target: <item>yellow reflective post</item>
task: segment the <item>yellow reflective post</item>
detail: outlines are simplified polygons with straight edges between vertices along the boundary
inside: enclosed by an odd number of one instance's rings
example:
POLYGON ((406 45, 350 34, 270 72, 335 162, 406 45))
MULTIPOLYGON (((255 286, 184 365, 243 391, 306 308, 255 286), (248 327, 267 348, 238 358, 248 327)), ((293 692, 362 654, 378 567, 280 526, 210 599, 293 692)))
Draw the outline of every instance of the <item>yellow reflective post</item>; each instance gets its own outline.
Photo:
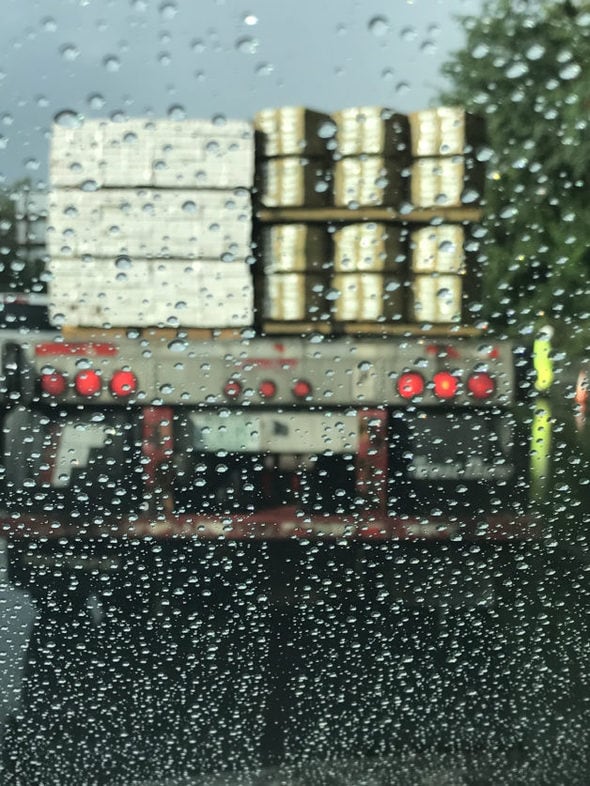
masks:
MULTIPOLYGON (((549 481, 552 427, 551 405, 547 396, 543 396, 535 402, 531 432, 530 461, 530 489, 532 500, 542 500, 546 495, 549 481)), ((535 387, 538 392, 547 394, 554 378, 553 365, 551 357, 551 340, 553 333, 552 328, 548 326, 541 329, 533 345, 533 361, 535 373, 535 387)))

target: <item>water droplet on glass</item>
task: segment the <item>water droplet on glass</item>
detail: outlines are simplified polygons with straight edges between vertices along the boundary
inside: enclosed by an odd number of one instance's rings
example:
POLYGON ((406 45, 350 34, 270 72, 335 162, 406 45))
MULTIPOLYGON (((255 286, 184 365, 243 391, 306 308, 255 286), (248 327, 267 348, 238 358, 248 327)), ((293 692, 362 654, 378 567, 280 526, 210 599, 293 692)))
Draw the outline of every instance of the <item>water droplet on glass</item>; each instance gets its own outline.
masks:
POLYGON ((335 123, 331 121, 326 121, 321 124, 318 129, 317 133, 320 138, 324 139, 328 139, 334 137, 337 129, 335 123))
POLYGON ((100 94, 96 93, 88 96, 87 101, 88 104, 91 109, 98 110, 103 108, 105 104, 105 98, 100 94))
POLYGON ((545 52, 545 47, 539 43, 535 43, 526 50, 525 55, 529 60, 537 60, 541 58, 545 52))
POLYGON ((206 150, 208 153, 215 154, 219 153, 220 149, 219 143, 218 142, 214 140, 210 140, 206 145, 206 150))
POLYGON ((481 59, 485 57, 489 54, 489 45, 482 43, 476 45, 472 51, 472 57, 475 59, 481 59))
POLYGON ((167 112, 168 118, 175 120, 182 120, 186 119, 186 109, 181 105, 177 104, 169 107, 167 112))
POLYGON ((35 171, 39 169, 40 163, 37 159, 31 158, 32 159, 27 159, 25 163, 25 168, 31 171, 35 171))
POLYGON ((381 77, 388 80, 393 78, 394 74, 393 70, 390 68, 386 68, 381 72, 381 77))
POLYGON ((524 76, 528 71, 528 65, 524 62, 517 62, 512 64, 507 68, 505 73, 508 78, 518 78, 524 76))
POLYGON ((115 265, 118 269, 123 270, 129 270, 132 266, 132 260, 127 256, 119 256, 115 261, 115 265))
POLYGON ((488 147, 481 147, 476 150, 476 156, 477 160, 481 162, 485 162, 490 161, 493 156, 493 149, 488 147))
POLYGON ((166 394, 170 394, 174 391, 174 387, 170 384, 166 383, 166 384, 161 385, 159 389, 159 392, 166 395, 166 394))
POLYGON ((410 87, 409 83, 405 81, 400 81, 402 82, 397 83, 395 89, 398 94, 404 94, 408 92, 410 87))
POLYGON ((185 341, 179 339, 175 339, 168 343, 168 349, 173 352, 182 352, 186 350, 188 345, 185 341))
POLYGON ((68 128, 79 128, 82 124, 82 118, 78 113, 71 110, 63 110, 54 116, 54 123, 60 126, 68 128))
POLYGON ((259 44, 258 40, 254 38, 249 36, 239 38, 236 42, 236 48, 240 53, 245 54, 255 54, 258 48, 259 44))
POLYGON ((197 206, 195 202, 190 200, 188 200, 183 203, 182 208, 185 212, 190 213, 196 213, 197 211, 197 206))
POLYGON ((249 26, 253 26, 257 24, 258 23, 258 19, 255 15, 251 14, 247 14, 244 18, 244 24, 248 25, 249 26))
POLYGON ((386 35, 389 30, 389 23, 388 19, 384 16, 375 16, 369 20, 368 26, 369 32, 373 35, 377 37, 382 37, 386 35))
POLYGON ((222 114, 216 114, 212 116, 212 123, 217 126, 224 126, 227 122, 227 118, 222 114))
POLYGON ((54 18, 50 17, 46 17, 41 21, 41 25, 44 31, 49 32, 55 32, 57 28, 57 24, 54 18))
POLYGON ((178 11, 176 4, 169 2, 163 2, 159 7, 159 11, 163 19, 168 20, 173 19, 176 15, 178 11))
POLYGON ((106 69, 108 71, 112 73, 119 71, 121 64, 119 58, 114 55, 108 55, 103 58, 103 65, 106 69))
POLYGON ((80 53, 78 48, 72 44, 65 44, 59 48, 60 53, 64 59, 68 61, 72 61, 76 60, 80 53))
POLYGON ((567 80, 571 80, 576 78, 580 75, 582 70, 579 64, 575 63, 569 63, 559 70, 559 75, 561 79, 567 80))
POLYGON ((402 40, 407 41, 414 41, 417 37, 417 30, 412 26, 405 26, 400 32, 400 36, 402 40))
POLYGON ((97 191, 99 187, 97 181, 90 179, 85 181, 81 184, 80 189, 85 192, 92 192, 97 191))
POLYGON ((260 63, 255 70, 255 74, 258 76, 267 76, 271 75, 274 71, 274 66, 269 63, 260 63))

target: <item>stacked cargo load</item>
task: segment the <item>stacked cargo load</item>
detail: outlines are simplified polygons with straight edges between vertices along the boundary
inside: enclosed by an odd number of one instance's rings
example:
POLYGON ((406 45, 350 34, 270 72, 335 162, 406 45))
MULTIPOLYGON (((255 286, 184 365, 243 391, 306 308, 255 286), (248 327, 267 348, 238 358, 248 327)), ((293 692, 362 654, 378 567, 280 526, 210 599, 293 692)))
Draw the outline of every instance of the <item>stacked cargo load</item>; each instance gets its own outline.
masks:
POLYGON ((240 121, 213 122, 201 120, 134 120, 119 122, 88 120, 75 128, 55 127, 52 138, 50 169, 52 185, 49 208, 49 291, 52 315, 56 324, 95 327, 137 327, 160 326, 212 328, 250 326, 253 321, 253 284, 250 264, 252 224, 251 191, 254 180, 254 134, 251 124, 240 121))
MULTIPOLYGON (((405 198, 410 143, 409 124, 406 116, 384 107, 352 107, 333 113, 335 127, 334 202, 336 206, 357 210, 367 207, 392 207, 399 209, 405 198)), ((351 224, 336 230, 334 234, 333 317, 338 322, 389 322, 402 320, 404 316, 403 289, 405 270, 405 231, 398 226, 370 222, 351 224)))
POLYGON ((405 196, 405 170, 409 163, 410 139, 408 118, 386 107, 353 107, 334 113, 333 118, 336 126, 334 176, 334 206, 351 208, 385 206, 399 207, 405 196))
MULTIPOLYGON (((301 106, 262 110, 254 117, 257 136, 257 189, 259 205, 269 208, 322 208, 331 205, 331 164, 329 148, 334 129, 330 116, 301 106)), ((261 272, 259 291, 260 310, 263 321, 292 322, 322 322, 329 318, 328 299, 331 265, 329 236, 325 227, 301 222, 268 224, 261 232, 258 241, 261 272)))
MULTIPOLYGON (((478 159, 477 149, 485 140, 485 127, 483 119, 467 112, 462 107, 439 107, 410 114, 411 142, 413 158, 410 181, 410 202, 414 208, 461 208, 480 204, 485 181, 485 167, 478 159)), ((436 323, 458 323, 464 319, 465 304, 477 297, 476 272, 465 262, 466 231, 460 224, 439 224, 420 229, 411 233, 408 314, 409 321, 436 323)))

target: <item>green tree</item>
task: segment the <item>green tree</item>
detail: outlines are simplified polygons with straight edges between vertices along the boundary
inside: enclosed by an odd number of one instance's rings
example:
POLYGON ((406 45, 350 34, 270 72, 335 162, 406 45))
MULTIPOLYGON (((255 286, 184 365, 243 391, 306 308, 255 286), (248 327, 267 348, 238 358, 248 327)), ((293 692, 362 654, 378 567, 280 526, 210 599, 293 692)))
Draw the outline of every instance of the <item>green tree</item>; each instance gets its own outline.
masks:
POLYGON ((533 0, 487 0, 479 17, 460 17, 466 33, 466 47, 452 54, 442 70, 451 87, 439 97, 443 103, 459 104, 486 117, 490 148, 474 151, 480 159, 489 159, 482 249, 485 317, 510 332, 525 331, 537 322, 549 320, 555 327, 557 338, 579 349, 590 343, 590 156, 590 70, 590 1, 564 2, 533 0))

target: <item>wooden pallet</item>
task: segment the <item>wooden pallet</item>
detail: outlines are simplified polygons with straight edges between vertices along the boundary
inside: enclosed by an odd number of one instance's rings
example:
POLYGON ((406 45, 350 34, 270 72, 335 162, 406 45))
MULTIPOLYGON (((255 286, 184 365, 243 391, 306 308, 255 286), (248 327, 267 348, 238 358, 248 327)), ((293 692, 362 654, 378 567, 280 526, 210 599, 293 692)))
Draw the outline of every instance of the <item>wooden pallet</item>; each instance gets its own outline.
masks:
POLYGON ((330 334, 334 332, 332 323, 325 321, 311 322, 313 321, 266 321, 261 324, 261 335, 307 335, 315 333, 330 334))
POLYGON ((268 321, 261 324, 261 335, 307 335, 315 333, 320 333, 324 335, 379 336, 401 336, 462 337, 475 337, 484 335, 485 331, 479 328, 454 324, 443 324, 429 325, 371 322, 292 322, 268 321))
POLYGON ((64 338, 69 341, 114 341, 124 339, 134 339, 170 341, 176 338, 199 341, 218 339, 228 340, 233 339, 242 340, 244 331, 252 332, 252 328, 194 328, 190 327, 182 328, 159 328, 155 327, 129 328, 102 328, 71 326, 63 326, 61 332, 64 338))
POLYGON ((309 223, 349 223, 373 221, 384 222, 429 224, 436 220, 442 220, 452 223, 477 222, 481 220, 484 212, 479 208, 457 207, 442 207, 413 210, 407 213, 402 212, 392 207, 362 207, 355 209, 338 207, 316 208, 307 208, 303 207, 291 208, 261 208, 256 211, 256 218, 262 223, 304 222, 309 223))

